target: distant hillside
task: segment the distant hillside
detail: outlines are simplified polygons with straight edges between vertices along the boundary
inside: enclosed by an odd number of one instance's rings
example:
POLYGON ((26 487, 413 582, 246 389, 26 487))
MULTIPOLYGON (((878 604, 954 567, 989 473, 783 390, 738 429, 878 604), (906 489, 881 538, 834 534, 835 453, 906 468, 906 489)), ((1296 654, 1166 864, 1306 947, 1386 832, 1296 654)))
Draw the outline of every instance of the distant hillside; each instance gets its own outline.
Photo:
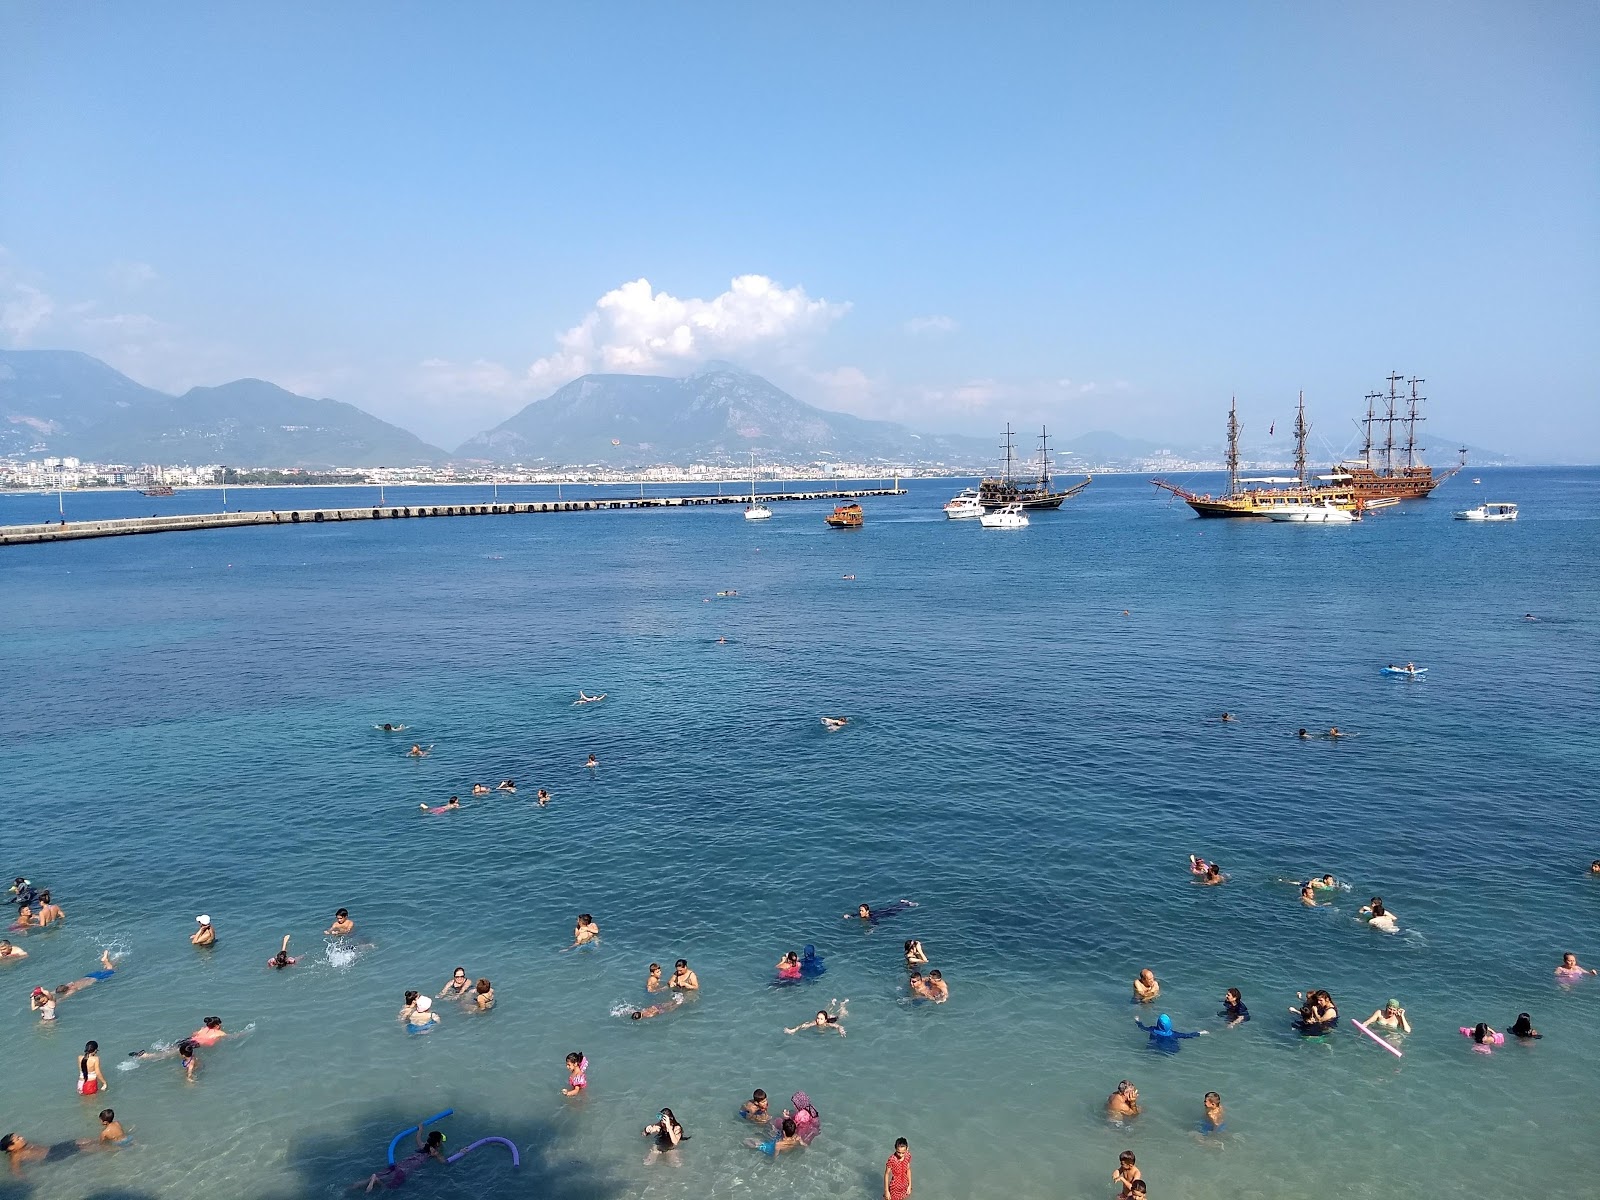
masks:
POLYGON ((501 462, 622 467, 670 463, 747 463, 750 455, 787 462, 839 460, 848 462, 982 464, 995 456, 987 439, 919 434, 902 426, 818 409, 793 397, 760 377, 718 362, 687 378, 627 375, 587 375, 530 404, 504 423, 467 441, 456 451, 459 457, 501 462))
POLYGON ((194 388, 178 397, 141 386, 97 359, 74 351, 0 351, 0 454, 69 455, 92 461, 126 463, 221 463, 289 467, 409 465, 444 461, 446 454, 410 433, 340 401, 303 397, 261 380, 242 380, 216 387, 194 388))

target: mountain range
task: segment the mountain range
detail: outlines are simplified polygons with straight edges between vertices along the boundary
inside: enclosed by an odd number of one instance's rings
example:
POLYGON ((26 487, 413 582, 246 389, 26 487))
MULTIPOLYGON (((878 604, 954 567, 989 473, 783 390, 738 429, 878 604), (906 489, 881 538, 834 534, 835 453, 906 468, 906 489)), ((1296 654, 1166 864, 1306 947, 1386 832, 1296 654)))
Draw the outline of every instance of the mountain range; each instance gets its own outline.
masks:
POLYGON ((197 387, 177 396, 142 386, 98 359, 73 351, 38 350, 0 351, 0 455, 67 455, 98 462, 268 465, 290 467, 411 465, 444 461, 448 454, 406 431, 341 401, 303 397, 260 379, 243 379, 216 387, 197 387))

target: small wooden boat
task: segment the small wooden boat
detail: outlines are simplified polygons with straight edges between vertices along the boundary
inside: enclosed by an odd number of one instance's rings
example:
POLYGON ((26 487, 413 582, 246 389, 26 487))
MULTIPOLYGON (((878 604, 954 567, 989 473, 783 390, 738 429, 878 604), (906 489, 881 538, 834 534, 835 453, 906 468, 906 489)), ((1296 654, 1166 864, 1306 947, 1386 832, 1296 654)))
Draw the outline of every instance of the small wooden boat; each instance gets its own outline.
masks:
POLYGON ((825 521, 830 527, 838 529, 849 529, 862 527, 864 523, 864 513, 859 503, 853 503, 838 505, 831 514, 825 517, 825 521))

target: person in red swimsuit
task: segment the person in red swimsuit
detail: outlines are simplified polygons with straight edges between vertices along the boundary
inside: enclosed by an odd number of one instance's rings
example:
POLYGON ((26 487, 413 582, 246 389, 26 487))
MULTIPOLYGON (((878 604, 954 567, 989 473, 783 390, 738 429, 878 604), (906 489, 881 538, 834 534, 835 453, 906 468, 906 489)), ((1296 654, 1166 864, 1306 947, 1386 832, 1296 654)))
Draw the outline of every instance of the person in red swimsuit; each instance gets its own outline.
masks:
POLYGON ((896 1140, 893 1153, 886 1163, 884 1177, 883 1200, 904 1200, 912 1194, 912 1162, 907 1140, 903 1137, 896 1140))

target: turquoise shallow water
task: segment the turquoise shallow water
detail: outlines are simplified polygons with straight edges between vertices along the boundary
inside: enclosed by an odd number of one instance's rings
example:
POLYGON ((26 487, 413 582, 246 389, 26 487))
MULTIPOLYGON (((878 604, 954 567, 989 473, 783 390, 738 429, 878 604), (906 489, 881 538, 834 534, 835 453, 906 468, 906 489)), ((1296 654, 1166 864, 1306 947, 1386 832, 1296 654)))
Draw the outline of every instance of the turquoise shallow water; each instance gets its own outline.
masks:
MULTIPOLYGON (((1107 1196, 1118 1150, 1133 1147, 1155 1198, 1595 1194, 1600 979, 1563 989, 1550 972, 1564 949, 1600 963, 1595 701, 1600 691, 1600 471, 1500 471, 1344 530, 1196 520, 1136 479, 1099 479, 1080 500, 1013 535, 942 520, 943 483, 869 504, 866 530, 827 531, 820 504, 781 505, 773 522, 750 527, 734 509, 392 522, 119 539, 0 552, 0 771, 9 799, 0 870, 51 885, 70 920, 26 938, 27 962, 0 966, 1 1123, 43 1143, 92 1134, 97 1107, 72 1093, 75 1054, 94 1037, 112 1064, 215 1013, 251 1036, 208 1053, 192 1087, 166 1062, 115 1071, 108 1096, 138 1144, 0 1180, 0 1197, 327 1197, 378 1164, 394 1130, 450 1105, 450 1148, 500 1133, 524 1148, 520 1173, 492 1148, 406 1186, 417 1197, 873 1197, 893 1137, 912 1139, 919 1198, 1107 1196), (1348 1021, 1398 995, 1417 1027, 1397 1061, 1347 1027, 1322 1044, 1293 1037, 1285 1009, 1305 986, 1327 987, 1348 1021), (774 1163, 744 1148, 734 1108, 753 1089, 810 1092, 825 1126, 812 1148, 774 1163), (1240 985, 1257 1019, 1157 1057, 1133 1027, 1128 980, 1152 966, 1178 1026, 1213 1028, 1221 990, 1240 985), (403 988, 438 989, 457 962, 495 982, 499 1007, 415 1039, 393 1021, 403 988), (680 1011, 637 1025, 609 1014, 643 997, 645 965, 682 956, 698 970, 704 993, 680 1011), (86 972, 104 943, 127 951, 119 976, 65 1002, 53 1029, 27 1015, 26 991, 86 972), (953 985, 950 1004, 913 1007, 904 996, 899 941, 917 935, 953 985), (1543 1042, 1474 1055, 1455 1027, 1528 1010, 1543 1042), (641 1126, 668 1104, 691 1132, 679 1168, 646 1164, 641 1126), (768 987, 779 953, 809 941, 827 957, 828 975, 800 989, 768 987), (1286 880, 1317 870, 1352 881, 1331 909, 1302 910, 1286 880), (416 808, 508 774, 522 790, 434 819, 416 808), (850 998, 847 1039, 782 1033, 833 996, 850 998), (1450 521, 1449 510, 1480 498, 1520 500, 1523 520, 1493 528, 1450 521), (1128 1130, 1106 1126, 1102 1100, 1123 1077, 1139 1083, 1147 1112, 1128 1130), (363 947, 349 963, 318 935, 338 905, 352 908, 363 947), (920 902, 870 933, 839 916, 859 900, 920 902), (1217 1089, 1230 1117, 1220 1145, 1194 1138, 1203 1091, 1217 1089), (591 1092, 578 1104, 558 1096, 568 1049, 589 1055, 591 1092), (1353 909, 1378 892, 1401 917, 1392 939, 1356 923, 1353 909), (1222 889, 1194 888, 1184 868, 1190 851, 1218 857, 1233 877, 1222 889), (417 762, 371 725, 403 720, 434 752, 417 762), (577 911, 596 914, 602 946, 563 954, 577 911), (280 975, 262 965, 285 931, 308 961, 280 975), (216 918, 220 946, 200 953, 186 943, 196 912, 216 918), (1376 668, 1411 658, 1432 668, 1426 682, 1384 679, 1376 668), (1340 744, 1292 736, 1333 723, 1356 734, 1340 744), (603 705, 571 707, 579 687, 610 693, 603 705), (837 710, 854 721, 828 736, 816 716, 837 710)), ((81 516, 146 511, 151 500, 68 496, 81 516)), ((46 517, 55 499, 0 497, 0 521, 46 517)))

